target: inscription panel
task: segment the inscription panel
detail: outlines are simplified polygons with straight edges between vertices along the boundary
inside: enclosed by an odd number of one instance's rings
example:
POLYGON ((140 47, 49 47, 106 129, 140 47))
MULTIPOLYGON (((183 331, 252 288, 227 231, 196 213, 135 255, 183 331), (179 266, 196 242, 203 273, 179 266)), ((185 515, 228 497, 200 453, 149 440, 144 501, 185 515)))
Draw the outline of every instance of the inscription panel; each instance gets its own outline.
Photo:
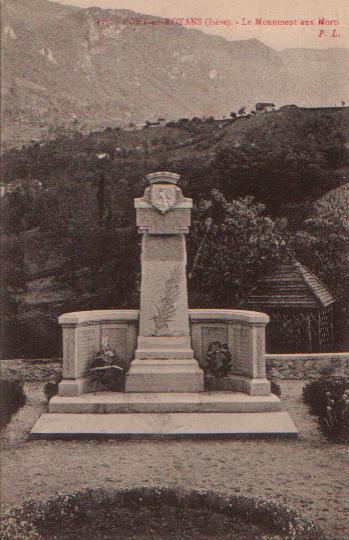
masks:
POLYGON ((255 376, 258 378, 264 378, 266 375, 265 347, 265 339, 264 328, 260 328, 256 330, 256 335, 255 358, 255 369, 256 371, 255 376))
POLYGON ((95 353, 99 350, 100 346, 98 327, 82 328, 78 330, 78 356, 79 360, 78 365, 78 371, 77 376, 79 377, 83 375, 87 367, 89 362, 92 358, 95 353))
POLYGON ((246 326, 242 325, 234 329, 235 335, 235 344, 236 342, 235 356, 234 360, 236 373, 244 375, 252 376, 251 370, 252 358, 252 333, 251 329, 246 326))
POLYGON ((63 328, 63 374, 64 378, 73 379, 76 377, 76 369, 75 346, 75 328, 63 328))

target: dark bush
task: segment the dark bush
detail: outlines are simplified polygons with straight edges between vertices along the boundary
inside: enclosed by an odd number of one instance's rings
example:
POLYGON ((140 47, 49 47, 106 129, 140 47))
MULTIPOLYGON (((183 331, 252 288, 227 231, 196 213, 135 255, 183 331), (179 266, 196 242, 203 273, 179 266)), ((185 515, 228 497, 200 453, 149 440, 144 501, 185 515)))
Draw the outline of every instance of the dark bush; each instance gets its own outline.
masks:
POLYGON ((53 381, 47 381, 44 386, 43 391, 45 395, 47 402, 49 402, 52 397, 58 393, 58 383, 57 383, 53 381))
POLYGON ((55 396, 58 392, 58 386, 62 379, 62 375, 58 375, 55 377, 55 381, 50 381, 46 382, 44 386, 43 391, 47 400, 47 402, 49 402, 51 398, 55 396))
POLYGON ((342 397, 345 391, 349 389, 349 379, 342 376, 332 376, 330 377, 321 377, 306 384, 303 390, 303 401, 308 404, 313 415, 322 416, 326 415, 327 400, 326 392, 330 392, 333 399, 337 400, 342 397))
POLYGON ((26 398, 23 388, 23 383, 18 380, 14 380, 2 379, 0 382, 0 407, 1 411, 0 420, 0 429, 2 429, 6 426, 9 421, 11 417, 18 409, 24 405, 26 398))
POLYGON ((335 442, 345 442, 349 441, 349 379, 342 376, 336 376, 328 377, 324 376, 309 383, 303 388, 303 400, 310 406, 311 414, 318 416, 319 427, 328 440, 335 442))
POLYGON ((322 432, 327 438, 329 440, 335 442, 349 442, 349 390, 345 390, 343 395, 336 399, 334 399, 330 391, 326 393, 326 411, 325 415, 319 417, 318 421, 322 432))
POLYGON ((267 379, 270 381, 271 385, 271 393, 277 396, 277 397, 281 397, 281 388, 280 384, 276 382, 275 378, 272 372, 273 371, 271 366, 267 363, 266 364, 266 369, 267 379))
POLYGON ((279 397, 281 396, 281 388, 279 384, 276 381, 272 380, 271 381, 271 393, 279 397))

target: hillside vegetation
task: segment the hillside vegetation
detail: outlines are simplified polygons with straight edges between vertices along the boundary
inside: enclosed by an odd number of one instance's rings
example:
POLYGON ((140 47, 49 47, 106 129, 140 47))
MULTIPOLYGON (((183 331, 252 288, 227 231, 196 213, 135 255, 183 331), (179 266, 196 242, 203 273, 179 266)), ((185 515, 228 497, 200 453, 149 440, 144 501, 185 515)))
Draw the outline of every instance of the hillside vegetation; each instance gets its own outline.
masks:
POLYGON ((137 307, 139 299, 139 239, 136 233, 133 198, 143 194, 145 174, 159 170, 169 170, 182 174, 180 184, 185 194, 194 198, 193 224, 189 238, 189 290, 191 306, 238 307, 259 277, 273 268, 279 261, 295 256, 321 278, 341 300, 349 299, 349 277, 345 259, 349 238, 348 224, 344 209, 325 219, 314 203, 328 192, 347 183, 348 157, 345 145, 348 109, 333 112, 306 111, 292 107, 278 111, 226 121, 184 119, 161 126, 129 131, 109 128, 87 135, 66 131, 58 133, 55 140, 8 151, 3 161, 5 192, 3 200, 3 250, 6 255, 3 276, 3 294, 5 310, 6 355, 58 354, 60 342, 56 316, 64 312, 79 309, 137 307))

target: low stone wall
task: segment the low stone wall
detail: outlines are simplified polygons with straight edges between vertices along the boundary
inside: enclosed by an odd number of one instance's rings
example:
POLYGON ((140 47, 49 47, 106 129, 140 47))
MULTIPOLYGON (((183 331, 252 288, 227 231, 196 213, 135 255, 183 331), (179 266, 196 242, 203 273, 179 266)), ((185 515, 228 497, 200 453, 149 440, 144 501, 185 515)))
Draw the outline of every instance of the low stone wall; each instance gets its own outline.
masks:
POLYGON ((266 354, 267 375, 279 379, 306 379, 315 378, 319 376, 325 368, 337 375, 344 375, 349 376, 349 352, 347 353, 323 353, 301 354, 266 354))
POLYGON ((0 360, 0 374, 1 378, 12 379, 19 379, 23 382, 33 382, 40 381, 44 382, 49 381, 55 381, 56 377, 62 375, 63 367, 63 363, 62 358, 57 358, 53 359, 20 359, 0 360))

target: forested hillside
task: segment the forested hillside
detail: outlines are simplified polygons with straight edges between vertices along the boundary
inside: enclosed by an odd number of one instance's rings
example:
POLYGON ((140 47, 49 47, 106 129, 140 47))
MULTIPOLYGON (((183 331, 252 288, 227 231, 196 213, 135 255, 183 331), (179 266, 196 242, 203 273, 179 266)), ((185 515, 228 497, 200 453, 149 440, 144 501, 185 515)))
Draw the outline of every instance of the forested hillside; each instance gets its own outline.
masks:
POLYGON ((193 225, 188 240, 188 258, 190 306, 238 307, 258 278, 286 258, 295 256, 321 278, 343 302, 349 298, 348 254, 349 231, 345 204, 337 213, 324 215, 323 207, 331 204, 324 194, 348 183, 348 152, 345 145, 347 138, 348 112, 346 108, 333 112, 309 111, 288 107, 278 111, 226 121, 184 119, 161 126, 129 131, 111 128, 85 135, 75 132, 58 132, 55 140, 8 151, 3 158, 3 252, 6 256, 2 286, 5 309, 5 355, 59 354, 60 332, 56 322, 58 314, 76 309, 138 307, 139 278, 139 239, 136 234, 133 198, 143 193, 145 174, 159 170, 170 170, 181 174, 180 184, 185 194, 194 198, 193 225), (315 202, 322 197, 321 212, 315 202))

